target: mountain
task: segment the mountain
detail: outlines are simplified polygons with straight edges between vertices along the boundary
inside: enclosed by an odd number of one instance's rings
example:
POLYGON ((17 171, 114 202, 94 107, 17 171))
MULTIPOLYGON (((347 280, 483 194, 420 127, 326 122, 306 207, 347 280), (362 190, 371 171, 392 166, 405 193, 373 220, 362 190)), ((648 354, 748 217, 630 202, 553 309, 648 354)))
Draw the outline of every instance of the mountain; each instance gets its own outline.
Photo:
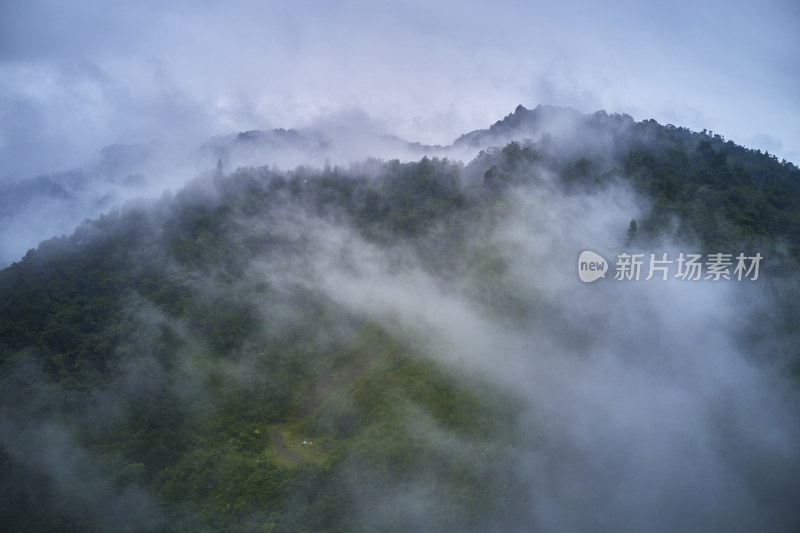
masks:
POLYGON ((88 218, 96 218, 113 207, 141 197, 155 197, 166 191, 173 192, 194 176, 211 171, 219 164, 225 168, 234 170, 239 167, 268 165, 288 169, 303 165, 321 167, 326 164, 342 164, 372 158, 412 160, 441 151, 441 147, 430 147, 354 126, 294 130, 276 129, 267 131, 253 130, 210 139, 197 148, 179 144, 150 143, 137 145, 111 145, 104 148, 96 159, 79 168, 50 175, 43 175, 0 184, 0 221, 4 230, 0 235, 0 264, 8 265, 43 240, 72 229, 88 218))
POLYGON ((325 164, 346 164, 352 161, 358 161, 371 157, 382 159, 400 158, 404 160, 419 158, 435 148, 405 141, 397 137, 358 130, 354 127, 343 127, 333 131, 308 129, 294 130, 276 129, 267 131, 253 130, 209 140, 200 147, 199 154, 208 154, 219 159, 226 168, 235 168, 246 166, 274 165, 280 168, 288 169, 303 165, 321 167, 325 164))
POLYGON ((206 163, 189 157, 185 146, 154 143, 136 145, 110 145, 104 148, 96 159, 79 168, 53 174, 33 177, 12 182, 0 183, 0 223, 3 229, 0 233, 0 264, 6 265, 21 258, 24 253, 45 239, 70 232, 87 218, 95 218, 111 209, 136 198, 157 196, 164 191, 178 186, 201 171, 206 163))
MULTIPOLYGON (((267 165, 289 170, 301 166, 345 165, 370 158, 389 160, 414 161, 424 156, 441 157, 467 162, 476 157, 481 150, 504 146, 513 141, 536 141, 539 149, 565 160, 577 160, 586 155, 607 167, 623 159, 630 150, 640 150, 642 145, 659 136, 672 142, 687 143, 692 147, 706 140, 715 151, 730 154, 755 179, 782 173, 776 164, 769 171, 751 163, 746 149, 715 135, 694 132, 669 125, 666 137, 661 126, 651 120, 636 124, 630 116, 604 113, 583 114, 573 109, 541 105, 530 111, 520 105, 510 114, 487 129, 474 131, 461 136, 448 146, 430 146, 379 133, 375 127, 359 119, 350 124, 325 124, 303 129, 253 130, 212 138, 198 147, 174 144, 111 145, 103 149, 96 159, 77 169, 0 184, 0 221, 4 229, 0 236, 0 264, 10 264, 44 239, 69 231, 87 218, 94 218, 114 207, 137 198, 158 196, 165 191, 174 192, 195 175, 212 171, 219 163, 225 171, 267 165)), ((788 182, 796 188, 796 179, 788 182)))
MULTIPOLYGON (((377 145, 423 151, 410 161, 369 159, 325 166, 325 157, 352 139, 294 130, 254 131, 211 140, 197 151, 205 168, 173 193, 123 204, 79 225, 70 235, 49 239, 0 272, 0 516, 6 529, 22 531, 485 531, 798 530, 800 487, 800 340, 796 325, 800 315, 800 172, 795 166, 713 135, 602 112, 586 115, 558 107, 520 108, 491 127, 459 138, 451 147, 430 148, 382 138, 377 145), (577 272, 584 249, 609 262, 605 278, 583 284, 577 272), (282 171, 272 160, 248 165, 245 160, 294 150, 316 162, 282 171), (700 280, 679 274, 689 255, 702 258, 700 280), (640 277, 616 276, 636 256, 642 260, 640 277), (463 144, 477 155, 466 163, 449 156, 463 144), (737 280, 736 258, 740 253, 752 268, 737 280)), ((44 177, 36 186, 57 196, 81 188, 44 177)), ((105 172, 117 183, 140 159, 105 172)))
POLYGON ((487 129, 478 130, 462 135, 453 142, 454 146, 467 145, 483 148, 490 146, 503 146, 513 140, 521 140, 526 138, 537 140, 544 134, 553 133, 574 132, 588 121, 589 117, 571 108, 541 105, 530 111, 520 104, 513 113, 498 121, 487 129))

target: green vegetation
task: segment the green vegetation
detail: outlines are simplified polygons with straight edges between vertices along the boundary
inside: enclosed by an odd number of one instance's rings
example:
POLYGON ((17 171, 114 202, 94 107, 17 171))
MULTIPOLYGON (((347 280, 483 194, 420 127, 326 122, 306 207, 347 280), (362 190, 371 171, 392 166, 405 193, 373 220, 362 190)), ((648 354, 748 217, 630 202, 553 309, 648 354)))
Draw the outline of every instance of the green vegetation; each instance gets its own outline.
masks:
MULTIPOLYGON (((708 134, 643 122, 620 134, 619 117, 606 117, 607 127, 616 132, 615 152, 565 157, 545 139, 485 151, 467 166, 433 157, 410 163, 372 161, 346 169, 278 171, 253 167, 200 179, 169 199, 129 206, 82 225, 71 237, 51 239, 0 273, 0 420, 5 437, 0 455, 0 515, 6 529, 17 531, 109 530, 204 531, 410 531, 417 525, 400 513, 381 525, 370 524, 360 509, 379 508, 392 517, 392 494, 409 494, 436 508, 430 528, 456 531, 467 523, 500 525, 519 503, 505 498, 519 482, 505 444, 518 434, 516 399, 468 372, 453 373, 415 343, 417 332, 388 329, 314 289, 315 220, 351 229, 366 242, 405 260, 411 257, 443 284, 466 279, 461 290, 486 312, 512 322, 530 311, 506 280, 505 249, 496 243, 470 244, 465 224, 490 231, 519 187, 535 187, 550 172, 567 191, 593 191, 620 177, 653 202, 649 214, 627 227, 628 242, 640 245, 673 229, 711 251, 738 244, 789 249, 783 268, 795 269, 800 256, 800 169, 708 134), (281 451, 273 437, 279 435, 297 460, 281 451)), ((797 304, 786 300, 775 330, 789 335, 797 304)))

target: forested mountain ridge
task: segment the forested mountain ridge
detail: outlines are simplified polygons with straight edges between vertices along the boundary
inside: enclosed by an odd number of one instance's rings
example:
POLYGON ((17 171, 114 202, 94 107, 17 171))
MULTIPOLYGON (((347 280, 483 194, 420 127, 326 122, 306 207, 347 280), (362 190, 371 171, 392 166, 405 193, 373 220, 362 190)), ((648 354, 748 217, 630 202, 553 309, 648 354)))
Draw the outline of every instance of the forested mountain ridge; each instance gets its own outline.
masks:
POLYGON ((641 530, 642 521, 682 529, 760 526, 777 532, 797 527, 798 463, 790 445, 798 436, 797 392, 797 266, 800 259, 800 171, 794 166, 712 135, 606 113, 521 107, 496 125, 455 141, 488 145, 469 164, 429 156, 413 162, 369 160, 351 165, 283 171, 267 166, 209 170, 172 196, 132 203, 81 225, 70 237, 52 238, 0 273, 0 397, 2 518, 17 530, 463 531, 508 528, 641 530), (572 264, 583 246, 661 251, 677 242, 690 251, 759 251, 766 256, 761 284, 669 283, 646 288, 580 285, 572 264), (755 408, 765 409, 761 423, 776 433, 763 442, 751 417, 755 408), (668 508, 632 489, 639 482, 673 502, 668 508), (634 312, 609 317, 610 294, 634 312), (674 460, 670 446, 645 446, 652 438, 676 446, 691 460, 674 460), (705 474, 693 491, 685 488, 697 467, 705 474), (639 222, 635 243, 627 232, 631 218, 639 222), (663 431, 643 422, 658 416, 663 431), (598 511, 609 514, 598 527, 598 511))
MULTIPOLYGON (((622 162, 629 151, 642 149, 641 143, 656 138, 668 143, 680 143, 675 149, 679 154, 685 147, 691 153, 701 141, 708 141, 718 157, 731 158, 731 167, 741 177, 743 169, 754 180, 782 174, 777 165, 767 168, 757 154, 709 132, 698 133, 669 125, 664 128, 652 121, 636 123, 626 115, 609 115, 602 111, 586 115, 568 108, 541 105, 531 111, 519 105, 514 112, 485 130, 477 130, 461 136, 448 146, 429 146, 378 133, 361 119, 344 126, 321 125, 317 128, 256 130, 211 138, 197 147, 179 143, 171 144, 108 145, 93 161, 67 171, 4 182, 0 187, 0 221, 7 229, 0 237, 0 262, 5 265, 20 258, 32 244, 76 226, 85 218, 93 218, 132 199, 157 195, 164 189, 175 191, 189 178, 218 163, 228 172, 242 166, 267 166, 288 169, 301 165, 321 167, 329 161, 340 166, 369 157, 414 161, 426 155, 469 161, 481 150, 504 146, 513 141, 564 141, 558 147, 561 158, 576 159, 590 156, 594 163, 612 157, 616 163, 622 162)), ((774 190, 780 204, 782 188, 774 190)), ((780 166, 797 167, 781 161, 780 166)))
POLYGON ((800 191, 800 169, 793 164, 769 154, 743 147, 711 131, 694 132, 686 128, 659 124, 653 120, 635 122, 627 115, 608 115, 604 110, 586 116, 568 108, 540 106, 532 111, 520 106, 514 112, 485 130, 478 130, 457 139, 454 145, 465 144, 485 145, 492 142, 519 142, 525 139, 538 139, 538 143, 527 142, 536 152, 549 158, 549 168, 561 174, 565 181, 599 181, 612 175, 631 180, 635 188, 654 202, 653 222, 666 213, 678 213, 681 220, 693 219, 694 230, 706 245, 715 245, 732 235, 722 235, 717 228, 718 216, 731 222, 738 238, 753 234, 784 237, 794 248, 795 258, 800 240, 800 227, 794 214, 800 207, 797 201, 800 191))

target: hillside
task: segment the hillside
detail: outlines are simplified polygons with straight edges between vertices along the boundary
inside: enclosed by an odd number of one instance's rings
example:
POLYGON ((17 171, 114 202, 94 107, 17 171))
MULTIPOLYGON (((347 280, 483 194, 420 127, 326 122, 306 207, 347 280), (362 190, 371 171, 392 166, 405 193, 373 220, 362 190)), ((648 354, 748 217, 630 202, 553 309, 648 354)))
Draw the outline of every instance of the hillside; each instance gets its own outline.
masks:
MULTIPOLYGON (((588 116, 559 107, 520 108, 491 127, 462 136, 439 155, 468 146, 479 153, 468 163, 432 156, 280 170, 269 164, 207 170, 175 193, 129 203, 81 225, 70 235, 51 239, 0 272, 0 513, 6 528, 17 531, 461 531, 512 530, 574 531, 797 530, 800 489, 800 340, 796 326, 800 317, 800 169, 709 133, 599 112, 588 116), (759 280, 632 282, 581 283, 575 270, 578 253, 594 249, 613 261, 615 253, 760 253, 764 258, 759 280)), ((205 147, 221 157, 244 141, 249 158, 259 156, 250 144, 290 143, 299 133, 252 132, 205 147)), ((320 139, 308 133, 302 140, 319 148, 320 139)))

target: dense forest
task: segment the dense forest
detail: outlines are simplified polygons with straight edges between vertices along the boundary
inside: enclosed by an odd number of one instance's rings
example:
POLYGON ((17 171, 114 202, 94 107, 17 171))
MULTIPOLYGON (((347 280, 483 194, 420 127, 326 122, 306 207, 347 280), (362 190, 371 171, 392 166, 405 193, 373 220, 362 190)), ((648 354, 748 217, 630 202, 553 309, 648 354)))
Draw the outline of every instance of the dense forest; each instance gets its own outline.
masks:
POLYGON ((799 306, 800 168, 725 140, 721 135, 606 114, 570 115, 572 127, 558 132, 519 128, 558 110, 520 108, 491 128, 460 139, 462 145, 490 135, 504 143, 483 150, 470 162, 426 156, 412 162, 373 159, 347 165, 280 170, 270 165, 210 170, 171 195, 129 203, 39 246, 0 273, 0 517, 7 531, 617 531, 733 530, 796 531, 800 524, 799 306), (758 282, 622 284, 607 279, 590 286, 579 282, 574 265, 579 252, 585 249, 761 253, 765 258, 758 282))

